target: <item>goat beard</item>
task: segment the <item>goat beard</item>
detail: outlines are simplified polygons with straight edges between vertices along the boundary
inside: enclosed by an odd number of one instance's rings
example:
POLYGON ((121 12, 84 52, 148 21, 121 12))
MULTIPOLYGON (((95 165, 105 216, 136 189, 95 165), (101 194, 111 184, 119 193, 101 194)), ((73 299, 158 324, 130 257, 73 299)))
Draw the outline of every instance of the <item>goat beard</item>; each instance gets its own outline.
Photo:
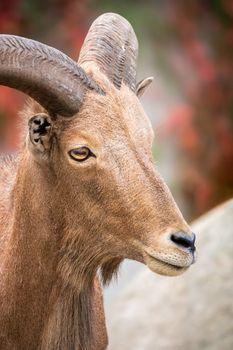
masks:
POLYGON ((103 245, 97 239, 89 246, 86 235, 84 240, 81 236, 76 241, 72 240, 64 246, 59 264, 59 268, 62 278, 61 286, 59 286, 59 293, 62 297, 64 293, 66 300, 69 299, 67 305, 62 312, 63 316, 61 318, 66 319, 65 312, 73 315, 72 320, 66 320, 66 326, 63 321, 61 338, 67 339, 67 337, 72 337, 75 344, 79 344, 80 349, 84 350, 92 348, 96 338, 95 331, 93 327, 95 323, 95 294, 95 281, 98 277, 104 286, 108 285, 113 278, 117 278, 117 274, 121 263, 123 259, 120 257, 112 257, 108 251, 103 251, 103 245), (74 310, 67 310, 67 307, 72 308, 74 310))

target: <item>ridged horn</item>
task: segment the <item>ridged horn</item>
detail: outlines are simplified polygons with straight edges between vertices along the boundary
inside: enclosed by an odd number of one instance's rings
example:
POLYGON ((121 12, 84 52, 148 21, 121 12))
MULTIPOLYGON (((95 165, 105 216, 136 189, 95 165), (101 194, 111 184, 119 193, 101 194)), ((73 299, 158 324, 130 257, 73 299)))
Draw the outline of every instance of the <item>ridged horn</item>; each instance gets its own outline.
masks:
POLYGON ((40 103, 47 111, 53 115, 59 114, 68 117, 73 115, 78 112, 83 102, 84 95, 86 90, 90 89, 94 90, 98 93, 104 93, 93 80, 87 76, 84 70, 73 60, 58 50, 36 41, 17 36, 7 35, 0 35, 0 84, 17 89, 27 94, 40 103))
POLYGON ((80 64, 90 61, 95 62, 117 88, 120 89, 122 82, 129 86, 131 90, 136 91, 136 64, 138 52, 138 43, 137 38, 132 27, 128 21, 120 15, 112 13, 106 13, 97 18, 93 23, 89 30, 81 50, 78 62, 80 64))

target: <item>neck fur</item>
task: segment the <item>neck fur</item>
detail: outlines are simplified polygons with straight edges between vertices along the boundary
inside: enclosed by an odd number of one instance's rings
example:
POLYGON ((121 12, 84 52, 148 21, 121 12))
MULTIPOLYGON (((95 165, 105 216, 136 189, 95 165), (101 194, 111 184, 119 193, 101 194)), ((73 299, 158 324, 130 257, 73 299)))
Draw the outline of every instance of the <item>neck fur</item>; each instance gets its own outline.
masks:
MULTIPOLYGON (((66 322, 67 326, 65 330, 61 327, 62 331, 61 342, 65 341, 63 336, 69 332, 70 336, 64 337, 70 339, 75 338, 75 342, 80 345, 80 349, 95 349, 96 335, 96 331, 95 327, 97 314, 95 308, 95 295, 96 291, 95 286, 98 274, 104 285, 108 283, 116 275, 122 259, 118 258, 111 259, 107 253, 103 251, 102 246, 98 239, 91 240, 91 246, 88 245, 89 232, 77 234, 76 230, 76 240, 74 241, 66 238, 75 236, 70 232, 65 234, 66 242, 62 247, 61 254, 61 258, 59 262, 59 274, 62 278, 62 283, 65 295, 61 304, 61 300, 55 307, 59 307, 60 311, 56 311, 59 315, 63 314, 63 319, 66 319, 66 315, 75 313, 75 316, 70 317, 70 322, 66 322)), ((58 324, 54 320, 51 324, 58 324)), ((47 349, 54 349, 51 346, 47 349)), ((65 348, 64 345, 60 349, 65 348)), ((57 331, 53 333, 58 334, 57 331)))
POLYGON ((14 218, 12 234, 9 238, 9 253, 6 257, 4 282, 0 288, 0 292, 4 297, 4 287, 6 296, 14 302, 6 301, 7 309, 2 310, 5 316, 2 320, 12 332, 6 336, 11 339, 13 345, 17 338, 21 338, 20 348, 31 348, 37 344, 41 344, 41 350, 80 349, 84 350, 95 349, 96 338, 95 319, 97 317, 95 301, 96 295, 96 278, 98 271, 103 283, 108 283, 116 273, 120 263, 120 258, 111 258, 107 248, 104 253, 101 243, 91 230, 87 232, 82 229, 73 228, 71 223, 65 223, 60 220, 54 220, 56 210, 56 218, 63 218, 62 207, 54 202, 54 194, 49 190, 54 187, 54 180, 48 177, 48 186, 41 190, 33 179, 40 176, 40 172, 33 174, 35 167, 25 170, 21 169, 21 183, 16 181, 13 193, 13 203, 14 218), (17 192, 18 203, 14 201, 14 192, 17 192), (30 183, 30 191, 27 190, 30 183), (9 290, 11 295, 7 294, 9 290))

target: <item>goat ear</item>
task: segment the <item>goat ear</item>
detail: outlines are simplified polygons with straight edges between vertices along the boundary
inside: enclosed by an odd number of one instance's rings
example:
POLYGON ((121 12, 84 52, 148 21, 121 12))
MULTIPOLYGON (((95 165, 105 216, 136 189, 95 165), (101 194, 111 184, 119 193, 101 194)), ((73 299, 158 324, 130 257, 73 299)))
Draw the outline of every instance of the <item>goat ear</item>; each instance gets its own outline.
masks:
POLYGON ((149 77, 147 78, 142 80, 137 84, 136 89, 136 95, 139 97, 141 97, 143 93, 144 93, 146 89, 152 82, 154 78, 153 77, 149 77))
POLYGON ((42 154, 49 152, 51 145, 51 138, 52 124, 51 120, 49 116, 43 113, 38 113, 31 118, 28 123, 29 127, 30 148, 32 149, 33 153, 44 153, 42 154))

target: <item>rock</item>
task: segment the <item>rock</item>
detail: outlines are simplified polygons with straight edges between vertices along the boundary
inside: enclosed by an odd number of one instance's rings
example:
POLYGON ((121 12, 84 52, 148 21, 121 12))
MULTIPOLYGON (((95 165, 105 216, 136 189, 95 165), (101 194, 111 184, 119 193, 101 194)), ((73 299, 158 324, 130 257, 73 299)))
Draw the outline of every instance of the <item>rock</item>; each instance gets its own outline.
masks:
POLYGON ((233 199, 220 206, 198 219, 192 226, 197 235, 198 261, 184 275, 174 278, 155 275, 146 268, 133 279, 108 308, 107 319, 109 338, 109 350, 233 350, 233 199))

